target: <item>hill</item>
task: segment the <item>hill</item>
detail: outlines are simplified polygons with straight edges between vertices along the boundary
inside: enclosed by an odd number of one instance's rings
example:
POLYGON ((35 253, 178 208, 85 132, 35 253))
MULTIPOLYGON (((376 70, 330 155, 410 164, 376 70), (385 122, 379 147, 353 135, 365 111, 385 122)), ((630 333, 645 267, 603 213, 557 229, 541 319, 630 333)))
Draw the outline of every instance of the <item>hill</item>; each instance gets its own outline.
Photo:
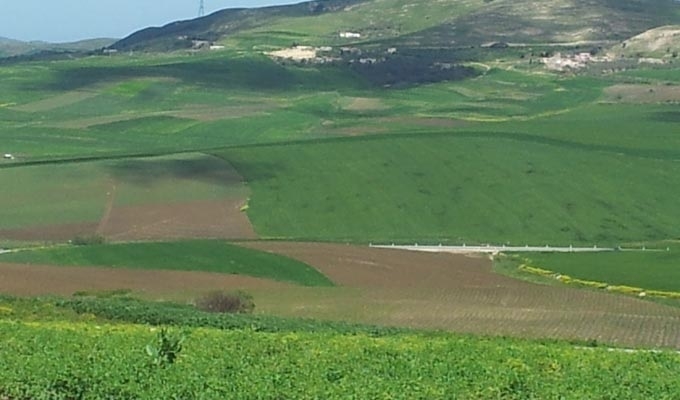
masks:
POLYGON ((400 38, 402 44, 443 47, 481 45, 493 42, 524 44, 592 42, 593 43, 620 41, 656 27, 680 22, 680 3, 672 0, 633 0, 629 1, 597 0, 551 0, 541 2, 539 7, 532 1, 490 0, 443 1, 435 2, 418 0, 407 3, 400 0, 329 0, 307 2, 302 4, 256 9, 240 9, 224 10, 203 18, 175 23, 159 28, 151 28, 135 33, 113 45, 114 49, 155 51, 189 48, 195 45, 197 39, 214 42, 246 36, 257 39, 262 44, 297 42, 316 45, 354 42, 371 43, 400 38), (356 32, 361 36, 340 37, 341 32, 356 32))
POLYGON ((118 39, 104 38, 89 39, 80 41, 64 43, 52 43, 40 41, 33 41, 27 42, 1 37, 0 38, 0 58, 5 57, 10 57, 35 54, 42 52, 85 52, 100 49, 109 46, 118 39))
POLYGON ((626 40, 614 46, 610 51, 617 57, 636 57, 673 58, 677 58, 680 51, 680 25, 663 26, 649 30, 626 40))

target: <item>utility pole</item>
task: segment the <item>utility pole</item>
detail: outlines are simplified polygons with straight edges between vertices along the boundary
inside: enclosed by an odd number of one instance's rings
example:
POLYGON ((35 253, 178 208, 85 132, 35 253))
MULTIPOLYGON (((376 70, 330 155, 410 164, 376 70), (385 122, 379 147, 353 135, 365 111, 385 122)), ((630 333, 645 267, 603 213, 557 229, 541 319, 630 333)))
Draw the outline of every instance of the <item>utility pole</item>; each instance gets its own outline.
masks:
POLYGON ((203 17, 205 14, 205 9, 204 0, 200 0, 198 15, 198 17, 203 17))

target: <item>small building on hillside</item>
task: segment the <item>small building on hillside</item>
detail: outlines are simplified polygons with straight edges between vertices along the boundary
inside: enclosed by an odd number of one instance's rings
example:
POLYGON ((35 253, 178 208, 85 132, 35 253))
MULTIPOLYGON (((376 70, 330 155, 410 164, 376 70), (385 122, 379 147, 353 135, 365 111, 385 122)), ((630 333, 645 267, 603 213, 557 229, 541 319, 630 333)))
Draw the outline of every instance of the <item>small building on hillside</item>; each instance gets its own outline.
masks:
POLYGON ((342 38, 361 38, 362 35, 360 33, 354 32, 340 32, 339 35, 342 38))

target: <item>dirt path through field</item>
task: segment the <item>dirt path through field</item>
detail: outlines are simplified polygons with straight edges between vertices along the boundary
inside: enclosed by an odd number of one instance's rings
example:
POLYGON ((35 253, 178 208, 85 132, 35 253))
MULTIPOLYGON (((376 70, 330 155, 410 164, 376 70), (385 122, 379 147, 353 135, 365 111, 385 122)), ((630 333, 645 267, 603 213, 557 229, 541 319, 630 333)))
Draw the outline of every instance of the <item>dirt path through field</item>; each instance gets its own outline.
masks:
POLYGON ((103 230, 107 226, 110 219, 115 201, 118 185, 116 181, 112 181, 110 190, 107 194, 107 202, 105 208, 104 213, 100 221, 96 231, 97 234, 102 234, 103 230))
POLYGON ((680 348, 680 309, 623 296, 558 286, 545 286, 517 280, 494 273, 488 257, 471 257, 459 254, 425 253, 342 245, 274 242, 255 242, 245 246, 287 255, 313 265, 347 290, 323 293, 293 289, 261 298, 258 305, 261 309, 288 315, 333 319, 338 318, 361 322, 486 334, 511 335, 527 337, 591 340, 630 346, 660 346, 680 348))

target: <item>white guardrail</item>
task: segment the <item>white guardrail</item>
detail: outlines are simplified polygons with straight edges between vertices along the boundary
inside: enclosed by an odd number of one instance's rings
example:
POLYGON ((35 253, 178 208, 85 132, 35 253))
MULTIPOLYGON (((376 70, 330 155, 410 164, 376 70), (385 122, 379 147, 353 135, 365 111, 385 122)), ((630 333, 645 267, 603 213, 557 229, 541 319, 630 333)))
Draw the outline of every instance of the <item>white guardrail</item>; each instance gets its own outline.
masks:
POLYGON ((504 252, 531 252, 535 253, 542 252, 567 253, 581 253, 604 252, 610 252, 620 250, 616 248, 595 246, 591 247, 576 247, 572 246, 566 247, 540 246, 507 246, 503 245, 499 246, 495 245, 471 246, 466 245, 458 246, 434 245, 420 245, 416 244, 412 245, 375 245, 371 243, 369 246, 375 248, 396 249, 416 251, 429 252, 469 253, 490 253, 494 254, 504 252))

